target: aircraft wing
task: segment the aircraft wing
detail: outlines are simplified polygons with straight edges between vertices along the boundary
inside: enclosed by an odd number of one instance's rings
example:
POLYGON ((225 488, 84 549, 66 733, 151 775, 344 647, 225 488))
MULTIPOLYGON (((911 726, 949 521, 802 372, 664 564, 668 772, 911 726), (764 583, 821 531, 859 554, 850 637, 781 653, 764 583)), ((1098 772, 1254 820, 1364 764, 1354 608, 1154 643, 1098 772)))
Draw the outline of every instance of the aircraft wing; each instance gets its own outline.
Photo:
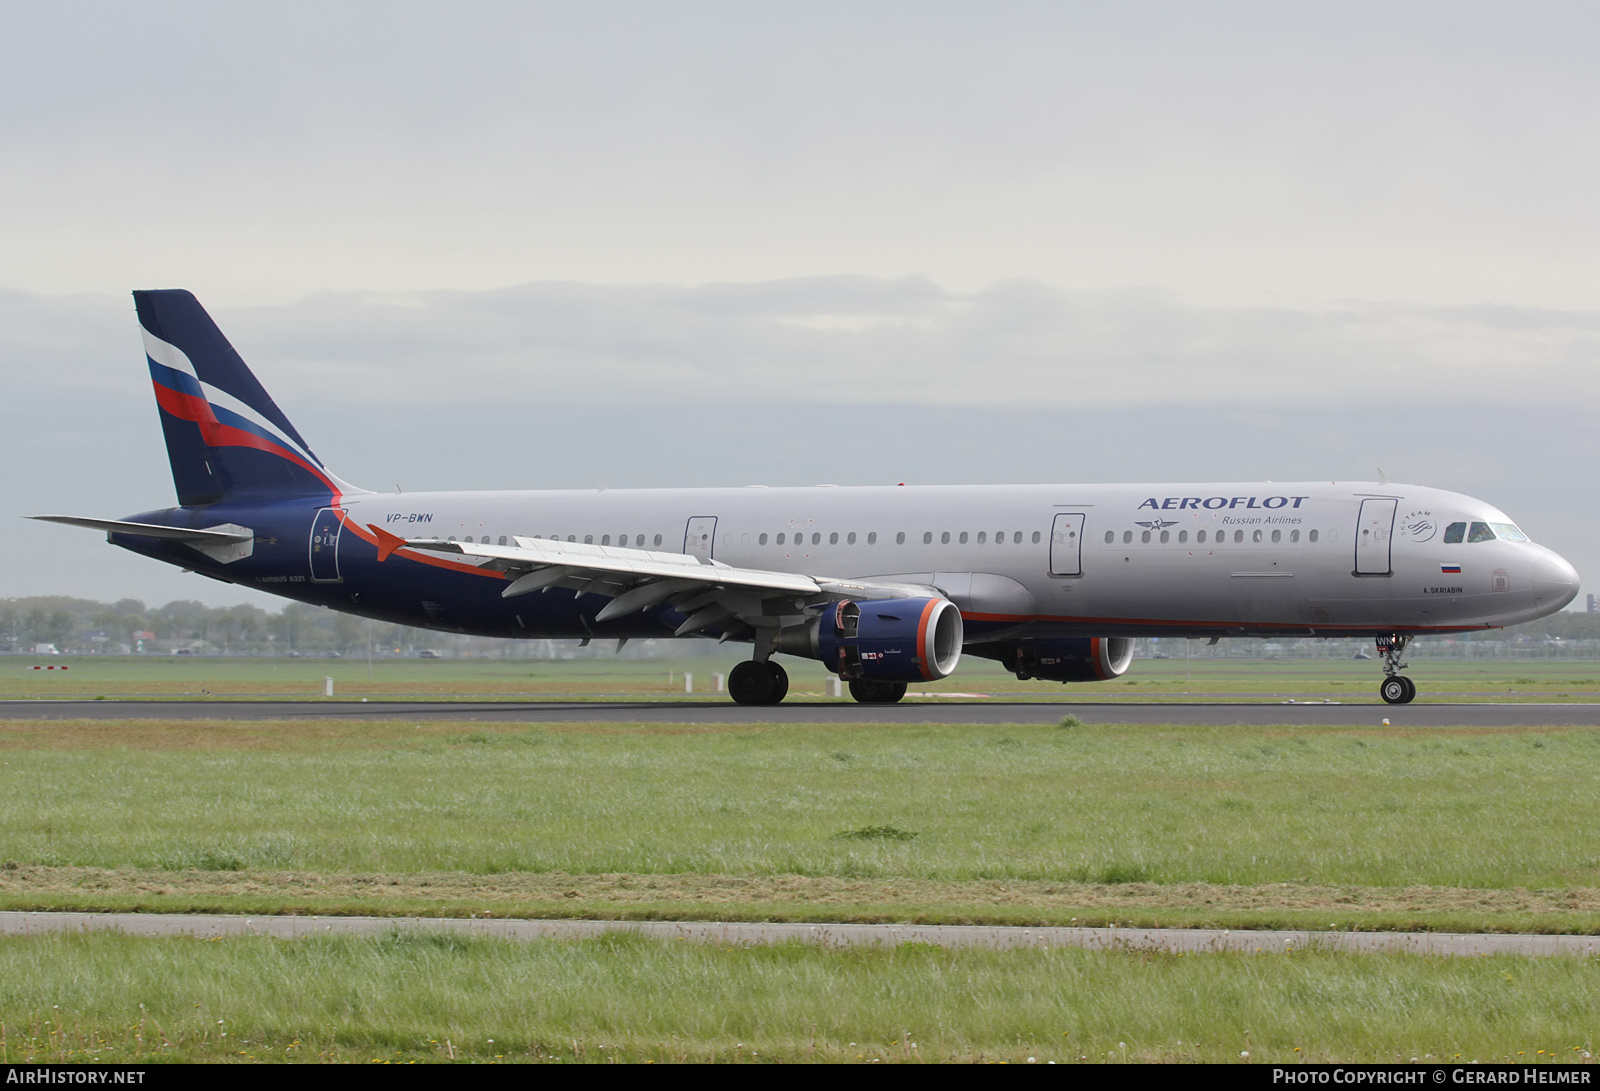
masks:
POLYGON ((369 523, 368 527, 378 537, 380 562, 401 549, 457 554, 482 560, 481 566, 506 572, 512 580, 502 593, 504 598, 560 587, 612 597, 594 618, 600 622, 665 603, 688 616, 674 636, 719 627, 726 636, 763 624, 776 626, 781 616, 804 614, 806 606, 841 598, 907 598, 939 593, 925 586, 871 582, 735 567, 691 555, 521 537, 505 546, 426 539, 403 539, 369 523))

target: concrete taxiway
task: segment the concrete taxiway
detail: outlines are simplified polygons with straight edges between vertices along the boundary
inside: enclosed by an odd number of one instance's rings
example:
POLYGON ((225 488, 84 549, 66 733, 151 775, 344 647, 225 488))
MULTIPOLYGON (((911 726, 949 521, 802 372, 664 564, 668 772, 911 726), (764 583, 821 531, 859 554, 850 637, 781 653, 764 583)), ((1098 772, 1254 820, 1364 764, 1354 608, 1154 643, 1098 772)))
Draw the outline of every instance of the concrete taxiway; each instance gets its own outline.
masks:
POLYGON ((625 722, 667 724, 769 724, 920 723, 977 724, 1058 723, 1069 714, 1088 724, 1113 723, 1194 725, 1382 726, 1386 719, 1394 728, 1600 726, 1600 703, 1419 703, 1394 707, 1378 703, 1268 702, 1061 702, 907 700, 895 705, 865 706, 851 702, 787 703, 771 707, 743 706, 719 699, 704 701, 642 702, 438 702, 322 700, 312 701, 0 701, 0 720, 85 719, 109 721, 143 719, 299 720, 303 719, 442 720, 509 723, 625 722))
POLYGON ((615 932, 691 941, 748 944, 800 941, 830 946, 921 944, 1002 949, 1060 946, 1105 950, 1159 950, 1173 952, 1274 952, 1316 950, 1352 953, 1407 953, 1439 956, 1558 955, 1593 957, 1600 954, 1600 937, 1572 935, 1394 933, 1172 929, 764 923, 277 916, 38 912, 0 912, 0 935, 15 936, 91 932, 114 932, 139 936, 212 938, 246 936, 292 939, 323 935, 378 935, 398 931, 442 931, 479 937, 521 940, 587 938, 615 932))

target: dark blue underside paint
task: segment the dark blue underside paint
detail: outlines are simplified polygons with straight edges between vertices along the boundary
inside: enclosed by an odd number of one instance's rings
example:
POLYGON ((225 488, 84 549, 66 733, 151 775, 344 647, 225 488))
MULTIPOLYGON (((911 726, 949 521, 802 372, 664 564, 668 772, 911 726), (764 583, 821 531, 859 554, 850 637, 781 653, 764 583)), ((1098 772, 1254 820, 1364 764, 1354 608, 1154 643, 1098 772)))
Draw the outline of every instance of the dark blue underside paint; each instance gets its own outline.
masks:
POLYGON ((593 594, 579 598, 570 590, 557 589, 504 599, 500 594, 508 585, 504 579, 441 568, 396 556, 378 563, 375 547, 345 528, 338 541, 338 582, 315 582, 310 547, 313 522, 324 506, 313 501, 261 505, 223 504, 140 513, 128 520, 198 529, 228 523, 251 527, 256 535, 252 556, 223 565, 182 544, 122 534, 112 535, 111 542, 135 553, 192 570, 217 579, 383 621, 439 630, 503 638, 666 637, 684 618, 675 611, 658 608, 599 624, 590 619, 608 599, 593 594))

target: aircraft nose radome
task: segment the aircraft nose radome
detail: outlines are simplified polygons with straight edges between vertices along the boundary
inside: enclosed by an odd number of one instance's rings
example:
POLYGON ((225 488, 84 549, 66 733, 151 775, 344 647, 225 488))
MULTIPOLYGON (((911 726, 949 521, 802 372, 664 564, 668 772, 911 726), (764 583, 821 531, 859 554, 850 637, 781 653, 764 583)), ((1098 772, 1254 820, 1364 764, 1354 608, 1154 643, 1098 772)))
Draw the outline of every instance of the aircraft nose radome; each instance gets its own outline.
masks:
POLYGON ((1532 582, 1534 595, 1540 606, 1559 611, 1576 597, 1580 586, 1580 577, 1571 564, 1553 552, 1546 550, 1535 563, 1532 582))

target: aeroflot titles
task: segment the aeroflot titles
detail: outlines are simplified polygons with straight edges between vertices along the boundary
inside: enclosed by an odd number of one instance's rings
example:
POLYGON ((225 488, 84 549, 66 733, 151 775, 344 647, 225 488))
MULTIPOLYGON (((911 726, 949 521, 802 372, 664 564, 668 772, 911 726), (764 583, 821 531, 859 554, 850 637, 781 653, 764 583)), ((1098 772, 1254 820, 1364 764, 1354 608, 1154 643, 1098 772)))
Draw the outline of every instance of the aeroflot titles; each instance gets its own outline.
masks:
POLYGON ((1193 497, 1168 497, 1159 501, 1155 498, 1150 498, 1141 503, 1136 510, 1147 508, 1155 510, 1216 509, 1244 507, 1248 509, 1264 508, 1276 509, 1288 506, 1297 509, 1308 496, 1296 496, 1292 497, 1278 496, 1267 497, 1259 503, 1257 496, 1245 497, 1213 497, 1204 499, 1193 497))

